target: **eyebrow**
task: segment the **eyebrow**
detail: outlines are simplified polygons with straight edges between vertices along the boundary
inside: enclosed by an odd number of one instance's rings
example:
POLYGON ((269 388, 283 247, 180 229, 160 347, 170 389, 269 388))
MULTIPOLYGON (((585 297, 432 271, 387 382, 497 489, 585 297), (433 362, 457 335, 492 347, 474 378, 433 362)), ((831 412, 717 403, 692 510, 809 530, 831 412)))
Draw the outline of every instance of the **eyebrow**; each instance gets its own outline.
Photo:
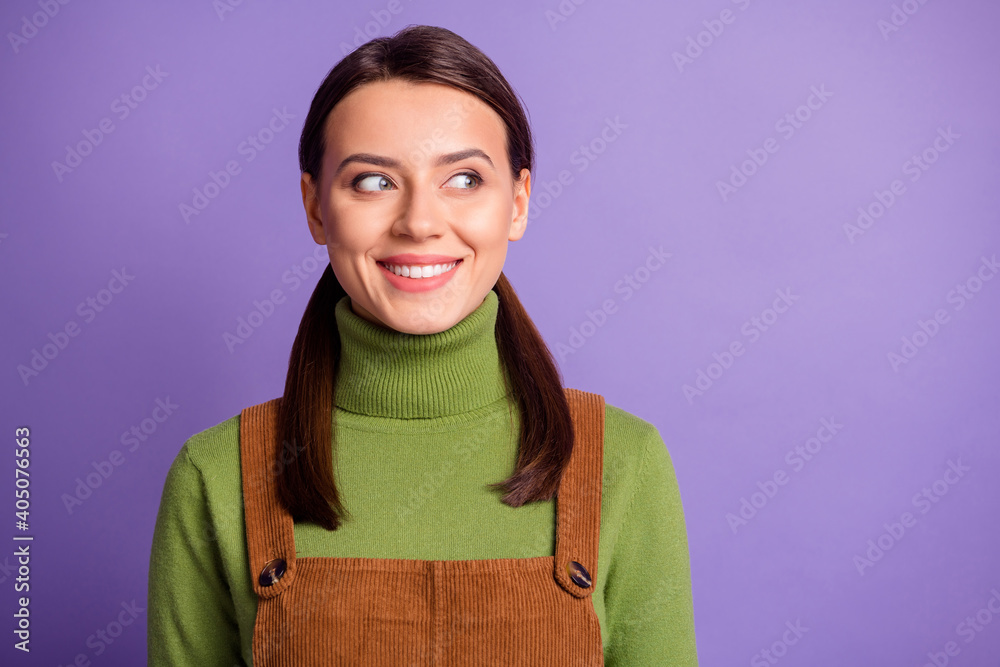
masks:
MULTIPOLYGON (((369 153, 355 153, 345 158, 339 165, 334 173, 334 178, 349 164, 353 162, 371 164, 383 167, 400 168, 402 164, 396 159, 369 153)), ((484 159, 495 171, 495 165, 488 155, 479 148, 469 148, 462 150, 438 156, 433 163, 433 166, 442 166, 473 157, 478 157, 484 159)))

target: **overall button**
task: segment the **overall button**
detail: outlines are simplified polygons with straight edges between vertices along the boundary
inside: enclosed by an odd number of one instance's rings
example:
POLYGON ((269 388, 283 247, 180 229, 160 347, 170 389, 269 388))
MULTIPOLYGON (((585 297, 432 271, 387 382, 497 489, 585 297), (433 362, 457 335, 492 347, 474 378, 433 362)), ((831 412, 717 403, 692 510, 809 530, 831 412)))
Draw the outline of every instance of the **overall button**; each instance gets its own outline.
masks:
POLYGON ((275 583, 285 574, 286 568, 286 561, 280 558, 269 561, 264 567, 259 577, 259 582, 261 586, 269 587, 275 583))
POLYGON ((567 565, 567 570, 571 579, 574 583, 582 588, 587 588, 591 586, 591 581, 590 574, 583 565, 575 561, 570 561, 567 565))

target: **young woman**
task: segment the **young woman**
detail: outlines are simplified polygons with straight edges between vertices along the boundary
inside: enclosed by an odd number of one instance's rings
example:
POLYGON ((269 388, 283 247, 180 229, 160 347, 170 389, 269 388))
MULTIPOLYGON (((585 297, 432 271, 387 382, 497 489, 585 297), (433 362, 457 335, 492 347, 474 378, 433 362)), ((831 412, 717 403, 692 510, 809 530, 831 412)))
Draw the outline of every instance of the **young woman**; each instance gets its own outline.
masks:
POLYGON ((467 41, 442 27, 412 26, 388 38, 377 38, 348 55, 331 70, 312 101, 299 145, 303 203, 311 236, 328 249, 330 263, 313 292, 294 343, 283 396, 252 407, 186 441, 167 475, 154 535, 149 575, 149 665, 615 665, 697 665, 686 530, 676 478, 664 443, 654 425, 604 402, 600 395, 563 387, 553 358, 502 272, 508 244, 525 232, 534 150, 527 118, 518 98, 493 62, 467 41))

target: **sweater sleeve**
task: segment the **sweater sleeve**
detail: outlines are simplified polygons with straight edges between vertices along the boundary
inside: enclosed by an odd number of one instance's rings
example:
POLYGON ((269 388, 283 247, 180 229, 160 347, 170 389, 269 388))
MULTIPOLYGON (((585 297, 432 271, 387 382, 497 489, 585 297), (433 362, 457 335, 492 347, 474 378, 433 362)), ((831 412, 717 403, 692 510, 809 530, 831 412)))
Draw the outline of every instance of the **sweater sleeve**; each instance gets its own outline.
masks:
POLYGON ((233 600, 223 573, 222 564, 208 507, 201 473, 192 461, 186 444, 174 460, 167 474, 154 530, 149 567, 148 597, 147 658, 149 667, 189 665, 217 665, 225 667, 246 665, 240 654, 239 632, 233 600))
POLYGON ((605 593, 605 603, 610 631, 605 664, 614 667, 664 665, 675 667, 697 666, 692 592, 686 527, 679 489, 671 459, 662 438, 654 427, 649 432, 633 495, 625 512, 618 539, 609 569, 605 593))

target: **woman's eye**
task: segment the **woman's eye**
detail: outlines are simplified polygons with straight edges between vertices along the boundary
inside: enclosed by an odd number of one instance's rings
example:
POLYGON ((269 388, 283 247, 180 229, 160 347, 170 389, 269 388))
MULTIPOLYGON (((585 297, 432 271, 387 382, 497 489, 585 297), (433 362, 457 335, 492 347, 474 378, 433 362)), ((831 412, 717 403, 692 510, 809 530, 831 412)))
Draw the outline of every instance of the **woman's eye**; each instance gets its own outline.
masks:
POLYGON ((366 191, 379 191, 392 189, 392 184, 390 180, 384 176, 374 174, 363 177, 356 182, 356 187, 361 190, 366 191))
POLYGON ((477 175, 470 173, 462 173, 454 176, 447 182, 453 185, 451 187, 462 189, 473 189, 480 184, 481 180, 477 175))

